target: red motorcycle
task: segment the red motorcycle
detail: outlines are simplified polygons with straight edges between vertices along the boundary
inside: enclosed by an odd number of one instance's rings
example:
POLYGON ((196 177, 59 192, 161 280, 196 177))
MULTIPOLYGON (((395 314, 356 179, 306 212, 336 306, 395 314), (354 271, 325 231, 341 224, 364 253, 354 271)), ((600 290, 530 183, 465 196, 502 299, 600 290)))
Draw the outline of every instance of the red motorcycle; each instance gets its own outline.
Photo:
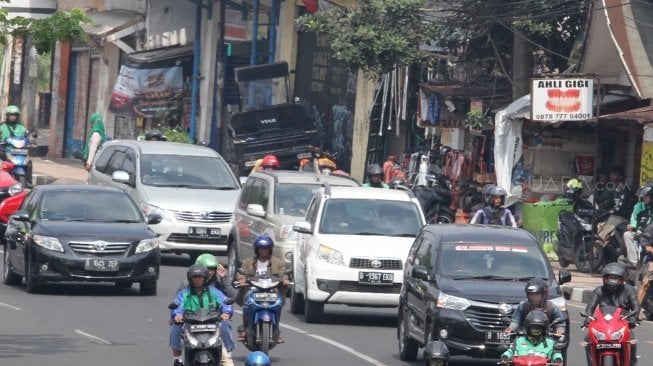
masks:
POLYGON ((634 311, 627 314, 622 314, 623 309, 611 306, 604 306, 596 309, 593 316, 587 314, 583 312, 579 313, 590 321, 587 325, 589 337, 589 342, 583 342, 584 346, 589 348, 593 366, 627 366, 631 364, 631 347, 637 340, 631 339, 630 324, 626 319, 637 314, 634 311))
POLYGON ((11 162, 6 161, 2 161, 0 172, 0 200, 3 200, 0 203, 0 236, 3 238, 6 225, 9 220, 10 215, 14 213, 22 203, 26 194, 25 188, 9 173, 13 170, 14 166, 11 162))

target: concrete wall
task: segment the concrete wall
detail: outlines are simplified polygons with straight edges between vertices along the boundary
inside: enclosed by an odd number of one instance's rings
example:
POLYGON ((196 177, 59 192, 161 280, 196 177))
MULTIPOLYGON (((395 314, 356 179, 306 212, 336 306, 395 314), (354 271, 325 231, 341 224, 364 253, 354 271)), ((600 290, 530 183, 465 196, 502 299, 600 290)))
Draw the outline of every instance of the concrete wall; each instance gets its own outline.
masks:
POLYGON ((157 0, 148 2, 147 18, 146 21, 146 30, 147 34, 145 48, 150 49, 158 48, 176 45, 183 45, 192 44, 195 32, 195 11, 196 7, 194 3, 188 0, 157 0))

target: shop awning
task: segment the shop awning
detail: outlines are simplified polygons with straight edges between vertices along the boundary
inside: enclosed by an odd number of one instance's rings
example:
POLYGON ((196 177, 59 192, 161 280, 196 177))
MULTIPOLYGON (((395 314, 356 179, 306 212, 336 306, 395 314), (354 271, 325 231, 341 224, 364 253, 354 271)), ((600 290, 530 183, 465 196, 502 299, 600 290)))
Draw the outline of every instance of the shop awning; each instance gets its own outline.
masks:
POLYGON ((603 115, 599 118, 602 120, 619 120, 636 122, 640 124, 646 124, 653 123, 653 106, 644 107, 621 112, 603 115))
POLYGON ((188 45, 186 46, 176 46, 160 48, 132 53, 126 57, 133 63, 142 65, 176 59, 193 54, 194 50, 194 45, 188 45))
POLYGON ((94 41, 93 38, 98 38, 104 41, 112 42, 128 54, 135 50, 120 39, 144 28, 145 24, 143 15, 134 12, 115 10, 106 10, 89 15, 91 22, 82 26, 91 39, 89 43, 95 48, 102 48, 99 43, 94 41))

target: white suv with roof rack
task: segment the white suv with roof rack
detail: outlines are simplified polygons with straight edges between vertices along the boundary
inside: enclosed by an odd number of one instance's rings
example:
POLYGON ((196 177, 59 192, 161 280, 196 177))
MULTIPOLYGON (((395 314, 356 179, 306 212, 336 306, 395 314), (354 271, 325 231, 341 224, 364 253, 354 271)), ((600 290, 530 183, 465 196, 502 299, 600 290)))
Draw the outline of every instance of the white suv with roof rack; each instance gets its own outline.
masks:
POLYGON ((403 280, 403 266, 415 237, 426 221, 418 201, 411 192, 384 189, 357 187, 332 187, 327 185, 315 194, 307 210, 304 221, 295 223, 293 229, 300 234, 293 256, 294 283, 291 294, 291 312, 295 314, 304 313, 307 323, 321 322, 325 304, 344 304, 354 306, 397 307, 403 280))

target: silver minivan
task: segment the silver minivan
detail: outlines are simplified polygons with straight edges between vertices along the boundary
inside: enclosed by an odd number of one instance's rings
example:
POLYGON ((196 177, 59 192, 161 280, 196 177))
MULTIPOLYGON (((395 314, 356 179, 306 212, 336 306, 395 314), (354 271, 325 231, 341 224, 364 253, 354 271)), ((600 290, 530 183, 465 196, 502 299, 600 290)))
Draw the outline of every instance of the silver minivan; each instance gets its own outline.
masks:
POLYGON ((218 153, 207 147, 179 143, 151 141, 119 140, 105 143, 97 155, 88 178, 88 184, 113 186, 124 190, 133 197, 145 214, 156 213, 163 218, 159 224, 151 225, 152 230, 159 235, 161 252, 187 253, 193 258, 204 252, 211 252, 220 255, 226 254, 234 210, 240 191, 239 183, 228 165, 218 153))

